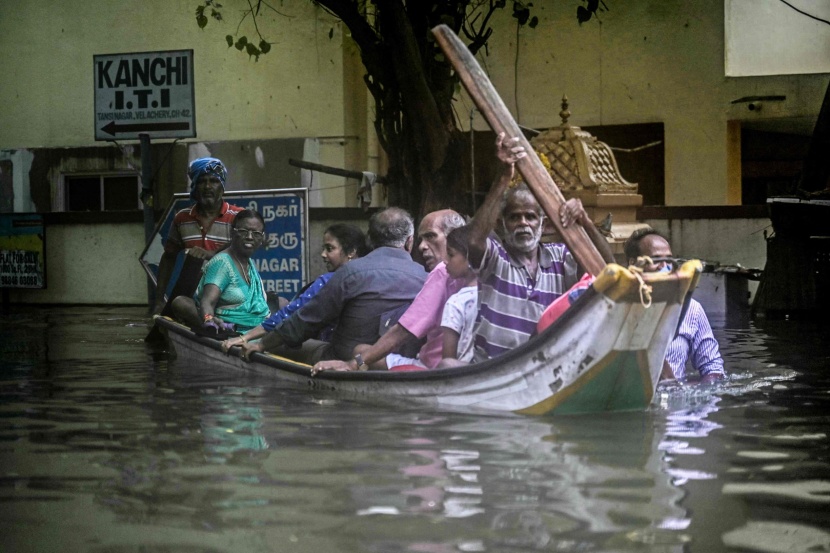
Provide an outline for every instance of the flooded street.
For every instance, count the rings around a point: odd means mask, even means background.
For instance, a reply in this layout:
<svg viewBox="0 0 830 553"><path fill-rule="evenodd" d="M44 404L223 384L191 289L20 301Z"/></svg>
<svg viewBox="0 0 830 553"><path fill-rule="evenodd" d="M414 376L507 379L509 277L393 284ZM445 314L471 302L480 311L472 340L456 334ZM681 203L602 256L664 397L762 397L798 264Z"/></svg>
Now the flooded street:
<svg viewBox="0 0 830 553"><path fill-rule="evenodd" d="M296 551L301 552L726 551L830 551L830 440L830 350L827 327L791 322L767 322L749 329L715 330L731 380L712 388L664 385L649 412L553 418L443 413L408 404L392 407L289 388L268 378L224 373L208 366L185 366L165 349L147 346L144 308L50 308L15 307L0 318L0 552L82 551L99 553Z"/></svg>

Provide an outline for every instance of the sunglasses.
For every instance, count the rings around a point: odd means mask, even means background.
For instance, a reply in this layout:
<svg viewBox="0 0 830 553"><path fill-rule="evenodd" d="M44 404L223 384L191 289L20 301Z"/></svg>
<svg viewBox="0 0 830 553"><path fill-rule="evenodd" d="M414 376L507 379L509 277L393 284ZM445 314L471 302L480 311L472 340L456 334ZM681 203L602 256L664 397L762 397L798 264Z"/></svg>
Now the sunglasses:
<svg viewBox="0 0 830 553"><path fill-rule="evenodd" d="M671 272L677 269L685 263L687 259L672 257L650 257L652 265L656 266L663 263L663 270ZM646 268L646 258L638 258L636 265L642 268Z"/></svg>
<svg viewBox="0 0 830 553"><path fill-rule="evenodd" d="M654 265L657 265L661 263L665 263L665 266L668 267L670 271L676 270L677 269L684 264L687 260L682 258L672 257L652 257L651 259Z"/></svg>

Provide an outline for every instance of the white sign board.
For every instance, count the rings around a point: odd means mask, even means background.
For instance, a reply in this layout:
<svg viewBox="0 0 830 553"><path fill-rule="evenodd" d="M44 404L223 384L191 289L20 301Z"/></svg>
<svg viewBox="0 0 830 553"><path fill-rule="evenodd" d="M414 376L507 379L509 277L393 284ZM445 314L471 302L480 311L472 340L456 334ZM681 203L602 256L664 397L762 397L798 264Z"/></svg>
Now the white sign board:
<svg viewBox="0 0 830 553"><path fill-rule="evenodd" d="M188 50L102 55L94 55L95 140L137 139L140 133L147 133L151 138L190 138L196 136L193 73L193 50Z"/></svg>

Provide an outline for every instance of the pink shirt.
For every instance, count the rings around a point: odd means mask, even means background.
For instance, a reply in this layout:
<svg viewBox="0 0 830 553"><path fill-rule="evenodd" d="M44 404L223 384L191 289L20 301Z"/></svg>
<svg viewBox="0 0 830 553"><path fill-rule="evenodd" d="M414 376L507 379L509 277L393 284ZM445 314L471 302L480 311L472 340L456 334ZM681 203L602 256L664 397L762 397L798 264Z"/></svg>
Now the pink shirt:
<svg viewBox="0 0 830 553"><path fill-rule="evenodd" d="M427 340L419 352L419 358L422 363L429 368L434 368L442 359L443 340L440 326L444 307L448 299L462 287L464 281L451 278L447 272L445 263L441 262L430 273L422 289L413 301L411 305L397 322L405 329L420 339L426 336Z"/></svg>

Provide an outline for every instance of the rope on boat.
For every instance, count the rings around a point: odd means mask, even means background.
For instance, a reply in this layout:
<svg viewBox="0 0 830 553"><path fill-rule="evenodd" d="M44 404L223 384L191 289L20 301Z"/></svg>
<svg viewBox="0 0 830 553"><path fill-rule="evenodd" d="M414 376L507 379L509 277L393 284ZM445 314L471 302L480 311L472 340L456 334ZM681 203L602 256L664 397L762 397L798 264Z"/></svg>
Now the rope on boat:
<svg viewBox="0 0 830 553"><path fill-rule="evenodd" d="M636 261L635 265L630 265L629 269L638 281L639 285L639 292L641 305L647 310L652 304L652 287L644 282L642 275L645 267L653 264L652 259L648 256L639 256Z"/></svg>

